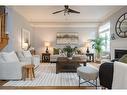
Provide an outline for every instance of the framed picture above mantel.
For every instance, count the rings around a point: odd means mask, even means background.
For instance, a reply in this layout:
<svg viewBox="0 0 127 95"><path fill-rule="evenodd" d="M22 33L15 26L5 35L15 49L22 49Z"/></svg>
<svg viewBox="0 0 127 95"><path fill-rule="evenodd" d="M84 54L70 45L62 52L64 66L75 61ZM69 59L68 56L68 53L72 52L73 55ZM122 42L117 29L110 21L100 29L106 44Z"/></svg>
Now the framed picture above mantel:
<svg viewBox="0 0 127 95"><path fill-rule="evenodd" d="M79 40L78 32L58 32L56 36L56 44L60 45L71 44L78 44Z"/></svg>

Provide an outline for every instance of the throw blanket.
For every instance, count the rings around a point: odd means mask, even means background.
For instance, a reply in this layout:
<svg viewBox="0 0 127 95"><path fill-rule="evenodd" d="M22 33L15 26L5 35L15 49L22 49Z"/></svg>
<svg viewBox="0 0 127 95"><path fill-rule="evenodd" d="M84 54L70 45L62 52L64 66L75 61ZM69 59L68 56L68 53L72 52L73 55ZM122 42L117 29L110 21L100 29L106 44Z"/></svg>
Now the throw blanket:
<svg viewBox="0 0 127 95"><path fill-rule="evenodd" d="M114 71L113 78L112 89L127 89L127 64L120 62L115 61L114 64Z"/></svg>

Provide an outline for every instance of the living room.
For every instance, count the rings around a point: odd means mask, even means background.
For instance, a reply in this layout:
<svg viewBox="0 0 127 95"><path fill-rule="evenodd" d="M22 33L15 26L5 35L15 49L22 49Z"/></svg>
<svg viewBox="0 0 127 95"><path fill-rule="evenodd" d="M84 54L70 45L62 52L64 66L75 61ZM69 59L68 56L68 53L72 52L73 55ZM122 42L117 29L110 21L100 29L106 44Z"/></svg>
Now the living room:
<svg viewBox="0 0 127 95"><path fill-rule="evenodd" d="M0 71L1 70L0 74L1 80L1 88L24 89L54 89L96 89L100 89L101 87L99 83L98 73L99 73L98 69L101 64L105 62L108 62L116 58L115 52L120 52L118 55L122 53L125 54L127 46L126 42L127 38L126 39L127 34L122 34L116 28L120 27L119 26L118 22L121 22L124 19L126 23L126 16L127 6L82 6L66 5L60 6L51 5L47 6L3 6L6 23L5 24L5 30L3 33L3 27L1 34L5 36L0 38L8 38L5 46L0 45L1 54L0 56L4 56L5 60L8 60L9 65L5 65L4 71L2 68L4 67L2 63ZM77 63L84 63L80 66L85 67L84 64L89 66L92 68L96 68L98 72L94 73L97 80L98 85L93 85L85 83L80 85L79 80L77 73L67 72L64 73L60 72L57 75L56 73L58 57L68 56L67 51L65 54L63 50L68 51L67 46L71 46L71 50L75 48L75 46L78 51L71 55L70 54L68 59L72 61L67 61L71 63L74 60L71 56L77 57L77 56L83 59L83 61L74 61ZM105 43L102 48L106 54L100 56L105 58L103 59L97 58L96 50L93 45L95 40L99 36L108 38L102 40L106 42ZM27 63L32 64L30 63L35 63L34 65L22 67L26 70L24 72L33 74L32 76L28 75L29 76L25 76L23 81L21 77L23 73L21 72L22 68L15 64L19 63L23 65ZM31 60L29 61L23 61L26 63L17 62L17 60L21 60L21 53L26 56L25 60ZM15 51L18 56L20 56L19 59L12 57L11 53L13 56ZM16 72L13 79L9 79L12 75L8 73ZM26 51L31 50L34 55L31 55ZM34 73L27 72L27 69L34 71ZM73 10L73 12L65 11L69 9ZM29 59L30 56L34 56L34 59ZM10 64L9 61L12 61L13 65ZM125 28L123 24L123 30L125 30L126 26ZM75 71L76 70L80 70L76 67ZM6 54L8 51L10 54ZM54 56L54 53L58 55ZM92 60L94 62L88 62ZM32 69L35 67L35 70ZM28 78L25 77L30 77L30 79ZM80 72L78 73L80 76ZM18 59L15 61L13 60ZM20 69L15 68L21 68ZM80 80L83 81L85 80ZM119 20L120 17L120 21Z"/></svg>

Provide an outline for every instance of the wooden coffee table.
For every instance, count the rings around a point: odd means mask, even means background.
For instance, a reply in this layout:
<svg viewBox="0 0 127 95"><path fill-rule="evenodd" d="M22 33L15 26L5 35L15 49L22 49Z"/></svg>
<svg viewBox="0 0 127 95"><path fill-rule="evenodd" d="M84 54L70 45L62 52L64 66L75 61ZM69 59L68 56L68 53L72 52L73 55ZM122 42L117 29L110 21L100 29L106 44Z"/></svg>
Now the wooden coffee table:
<svg viewBox="0 0 127 95"><path fill-rule="evenodd" d="M72 59L65 57L59 57L57 58L56 67L56 74L60 72L76 72L77 71L77 67L79 67L81 62L82 63L84 64L84 67L86 65L86 61L84 60L82 60L78 57L75 58L77 59L73 58Z"/></svg>
<svg viewBox="0 0 127 95"><path fill-rule="evenodd" d="M31 81L34 77L35 79L34 67L36 66L33 64L27 64L29 65L24 65L22 69L23 74L22 78L24 79L22 80L26 80L26 78L30 79Z"/></svg>

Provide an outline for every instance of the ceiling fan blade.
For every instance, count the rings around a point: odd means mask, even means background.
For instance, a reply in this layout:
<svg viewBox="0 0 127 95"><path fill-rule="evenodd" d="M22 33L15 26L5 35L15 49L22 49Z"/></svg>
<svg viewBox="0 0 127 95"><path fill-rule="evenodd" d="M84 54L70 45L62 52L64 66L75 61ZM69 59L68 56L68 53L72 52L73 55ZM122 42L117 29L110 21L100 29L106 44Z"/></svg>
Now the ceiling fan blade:
<svg viewBox="0 0 127 95"><path fill-rule="evenodd" d="M80 13L80 12L73 10L69 8L68 11L68 12L75 13Z"/></svg>
<svg viewBox="0 0 127 95"><path fill-rule="evenodd" d="M65 10L62 10L54 12L51 14L55 14L63 11Z"/></svg>

